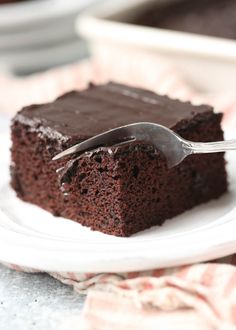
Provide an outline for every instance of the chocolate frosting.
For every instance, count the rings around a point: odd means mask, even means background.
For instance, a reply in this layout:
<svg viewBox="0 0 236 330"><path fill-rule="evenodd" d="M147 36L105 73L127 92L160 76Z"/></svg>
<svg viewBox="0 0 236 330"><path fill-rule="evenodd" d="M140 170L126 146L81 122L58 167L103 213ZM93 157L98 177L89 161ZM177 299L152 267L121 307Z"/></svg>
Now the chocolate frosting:
<svg viewBox="0 0 236 330"><path fill-rule="evenodd" d="M40 105L33 105L26 107L18 113L15 119L29 125L33 129L42 131L46 134L52 134L59 138L78 138L79 141L90 137L112 128L131 123L143 121L159 123L172 129L179 121L189 121L195 116L207 112L212 112L211 107L205 105L199 106L194 106L187 102L181 102L177 100L173 100L165 96L160 96L152 92L140 89L129 87L114 83L109 83L105 85L96 86L92 85L87 89L83 91L73 91L58 98L54 102Z"/></svg>

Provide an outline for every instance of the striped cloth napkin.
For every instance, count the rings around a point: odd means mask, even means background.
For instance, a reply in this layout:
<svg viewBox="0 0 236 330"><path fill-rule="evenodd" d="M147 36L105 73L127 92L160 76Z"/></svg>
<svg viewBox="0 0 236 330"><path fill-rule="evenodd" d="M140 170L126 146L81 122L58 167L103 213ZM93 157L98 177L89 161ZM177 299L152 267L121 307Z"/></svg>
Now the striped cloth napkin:
<svg viewBox="0 0 236 330"><path fill-rule="evenodd" d="M142 272L115 274L71 273L67 272L48 273L65 284L73 286L76 291L87 294L86 302L82 315L77 318L67 319L61 326L61 330L100 330L121 329L125 330L158 329L207 329L227 330L236 329L236 254L210 263L198 264L167 269L159 269ZM51 101L61 94L73 89L84 89L90 81L97 83L104 83L110 80L145 88L183 100L191 100L194 104L207 103L213 105L216 111L222 111L224 115L223 126L229 128L236 128L236 97L233 93L225 92L214 94L199 94L186 83L180 72L170 63L163 58L148 54L134 53L118 53L106 55L68 66L24 78L17 78L6 76L0 77L0 89L3 96L0 100L0 111L13 114L24 105ZM19 271L36 272L43 272L43 270L36 270L8 264L7 266Z"/></svg>

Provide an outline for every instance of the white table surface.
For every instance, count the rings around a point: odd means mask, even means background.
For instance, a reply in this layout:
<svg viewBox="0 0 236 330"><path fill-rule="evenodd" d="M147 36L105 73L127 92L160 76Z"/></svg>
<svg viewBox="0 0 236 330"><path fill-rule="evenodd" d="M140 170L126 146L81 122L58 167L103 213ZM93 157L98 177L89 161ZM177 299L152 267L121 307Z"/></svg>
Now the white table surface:
<svg viewBox="0 0 236 330"><path fill-rule="evenodd" d="M12 270L0 265L0 330L56 330L69 316L78 316L81 312L85 297L78 294L70 287L62 284L58 281L46 274L31 274L23 273Z"/></svg>
<svg viewBox="0 0 236 330"><path fill-rule="evenodd" d="M82 309L85 297L77 293L70 287L62 284L58 281L46 274L30 274L22 273L9 269L4 266L0 265L0 330L57 330L64 319L70 316L78 316ZM9 128L9 119L7 116L0 114L0 133Z"/></svg>

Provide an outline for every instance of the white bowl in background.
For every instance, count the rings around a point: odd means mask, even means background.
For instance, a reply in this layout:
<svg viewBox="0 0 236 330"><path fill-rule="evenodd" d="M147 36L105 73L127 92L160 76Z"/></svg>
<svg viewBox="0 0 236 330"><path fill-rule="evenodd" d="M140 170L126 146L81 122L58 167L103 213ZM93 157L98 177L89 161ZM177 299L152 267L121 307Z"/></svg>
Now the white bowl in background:
<svg viewBox="0 0 236 330"><path fill-rule="evenodd" d="M83 15L78 18L76 26L77 32L89 41L91 49L94 54L104 52L108 53L125 49L133 49L151 52L161 54L172 60L190 82L199 90L205 91L236 90L236 42L233 40L199 35L156 28L140 26L123 22L136 15L134 14L140 11L154 0L122 0L118 1L107 1L93 8L86 11ZM163 0L155 0L156 3L163 3Z"/></svg>

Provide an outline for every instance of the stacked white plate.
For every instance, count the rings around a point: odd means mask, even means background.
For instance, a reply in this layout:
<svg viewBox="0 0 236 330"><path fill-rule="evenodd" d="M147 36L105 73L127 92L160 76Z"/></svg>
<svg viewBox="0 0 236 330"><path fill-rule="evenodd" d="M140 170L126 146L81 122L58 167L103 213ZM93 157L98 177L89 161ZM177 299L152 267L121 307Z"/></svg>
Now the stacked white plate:
<svg viewBox="0 0 236 330"><path fill-rule="evenodd" d="M27 0L29 1L13 2L8 4L0 5L0 68L19 73L26 73L40 70L57 65L68 63L84 56L86 49L83 42L76 36L74 26L75 19L80 11L96 0Z"/></svg>

